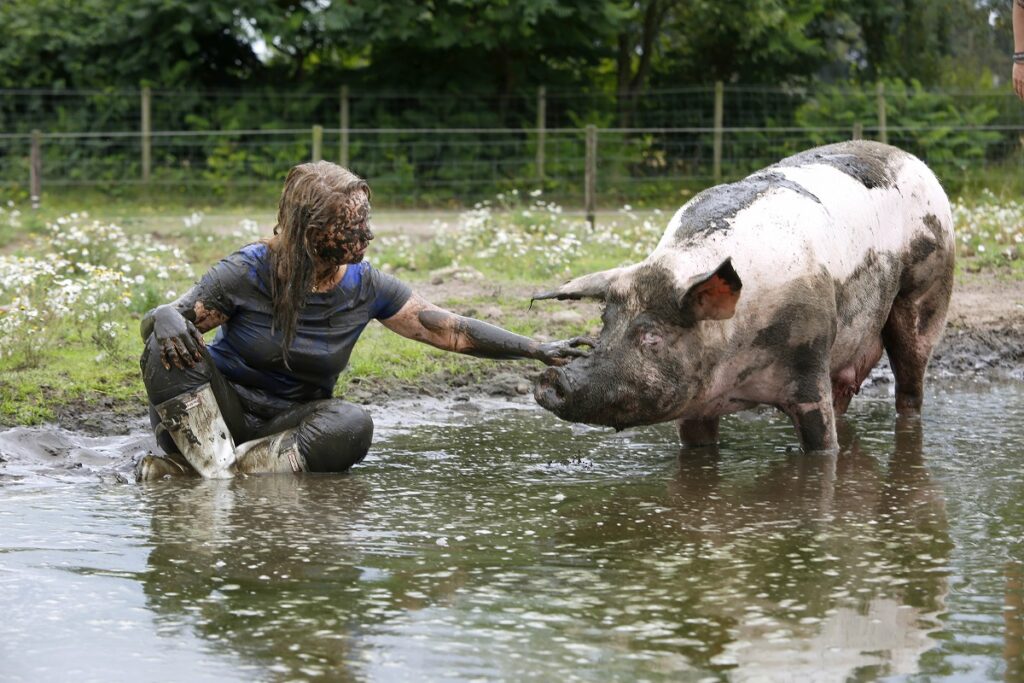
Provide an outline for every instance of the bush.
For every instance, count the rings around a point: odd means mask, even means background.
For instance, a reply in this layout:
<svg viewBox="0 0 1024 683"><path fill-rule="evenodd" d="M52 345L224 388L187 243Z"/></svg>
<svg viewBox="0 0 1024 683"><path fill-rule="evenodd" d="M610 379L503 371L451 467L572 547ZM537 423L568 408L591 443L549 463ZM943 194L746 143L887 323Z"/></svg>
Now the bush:
<svg viewBox="0 0 1024 683"><path fill-rule="evenodd" d="M999 132L982 129L997 118L999 111L982 97L959 97L952 91L941 92L925 90L917 80L907 83L897 80L885 81L885 103L889 142L918 156L932 167L948 187L959 191L964 171L983 165L1003 140ZM850 131L856 121L870 128L878 121L877 97L873 87L853 86L822 88L795 112L795 124L807 128L809 138L816 144L834 141L836 133L814 129L840 126Z"/></svg>

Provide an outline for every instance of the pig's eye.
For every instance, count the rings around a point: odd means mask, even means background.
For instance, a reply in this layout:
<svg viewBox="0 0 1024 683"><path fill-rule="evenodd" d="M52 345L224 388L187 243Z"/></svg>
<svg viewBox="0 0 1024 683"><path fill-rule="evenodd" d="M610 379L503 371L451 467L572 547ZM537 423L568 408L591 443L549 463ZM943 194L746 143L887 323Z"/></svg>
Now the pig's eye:
<svg viewBox="0 0 1024 683"><path fill-rule="evenodd" d="M660 348L663 340L662 336L653 330L647 329L642 332L640 340L642 347L650 349L655 349Z"/></svg>

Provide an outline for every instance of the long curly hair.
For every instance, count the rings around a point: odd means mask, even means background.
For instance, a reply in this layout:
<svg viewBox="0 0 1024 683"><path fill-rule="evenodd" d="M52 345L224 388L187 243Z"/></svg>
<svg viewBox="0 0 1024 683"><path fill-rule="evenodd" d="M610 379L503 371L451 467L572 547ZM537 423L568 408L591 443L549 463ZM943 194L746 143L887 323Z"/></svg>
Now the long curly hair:
<svg viewBox="0 0 1024 683"><path fill-rule="evenodd" d="M281 196L274 236L267 241L270 259L273 330L280 329L284 336L282 352L284 361L288 368L288 349L294 339L298 315L316 280L315 241L317 236L336 225L358 225L366 222L369 212L370 191L366 181L345 168L326 160L296 165L288 173Z"/></svg>

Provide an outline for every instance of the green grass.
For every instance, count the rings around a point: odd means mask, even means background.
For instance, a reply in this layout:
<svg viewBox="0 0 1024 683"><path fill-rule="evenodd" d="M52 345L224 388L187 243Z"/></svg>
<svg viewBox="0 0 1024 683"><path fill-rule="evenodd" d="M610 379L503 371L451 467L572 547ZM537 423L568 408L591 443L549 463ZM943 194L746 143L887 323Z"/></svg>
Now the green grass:
<svg viewBox="0 0 1024 683"><path fill-rule="evenodd" d="M105 353L101 360L96 360L100 353L91 342L66 337L60 344L44 351L40 363L25 368L22 357L17 355L0 363L0 423L33 425L51 421L61 412L80 406L104 405L124 413L140 413L145 405L145 394L140 377L137 353L131 344L139 345L137 331L123 332L119 353Z"/></svg>

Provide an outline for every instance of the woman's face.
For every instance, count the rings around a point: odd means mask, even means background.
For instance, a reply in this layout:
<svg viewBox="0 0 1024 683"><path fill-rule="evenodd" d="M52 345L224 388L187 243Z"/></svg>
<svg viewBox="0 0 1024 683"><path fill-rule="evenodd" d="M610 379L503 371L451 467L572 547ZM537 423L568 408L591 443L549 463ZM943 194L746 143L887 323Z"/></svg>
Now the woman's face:
<svg viewBox="0 0 1024 683"><path fill-rule="evenodd" d="M325 263L335 265L358 263L363 259L369 243L374 237L369 224L369 203L365 192L357 192L342 208L336 221L322 229L314 238L313 247L318 258Z"/></svg>

